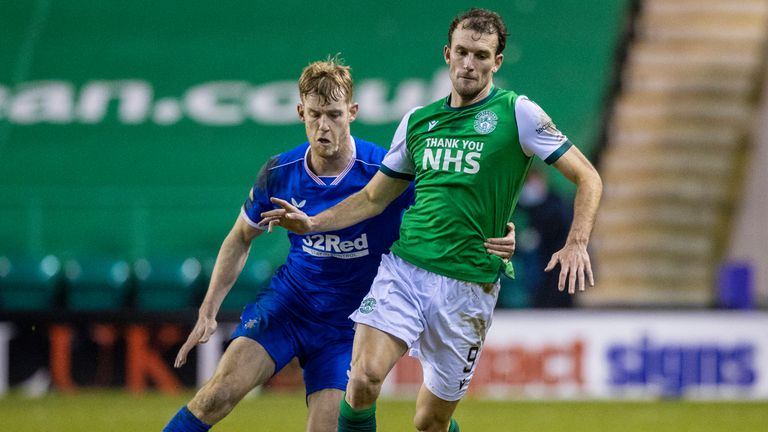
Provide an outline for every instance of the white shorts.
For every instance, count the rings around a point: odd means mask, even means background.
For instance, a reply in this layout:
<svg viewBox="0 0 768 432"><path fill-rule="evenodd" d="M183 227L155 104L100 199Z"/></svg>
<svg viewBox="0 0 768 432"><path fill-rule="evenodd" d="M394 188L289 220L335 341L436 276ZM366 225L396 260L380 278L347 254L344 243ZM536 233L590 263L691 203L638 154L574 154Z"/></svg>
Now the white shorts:
<svg viewBox="0 0 768 432"><path fill-rule="evenodd" d="M411 350L410 354L420 360L424 374L424 385L436 396L447 401L460 400L466 392L481 352L486 333L491 324L492 314L498 297L499 283L481 284L461 281L433 273L415 266L390 253L383 256L378 272L370 291L363 300L360 307L350 317L353 321L370 326L403 340Z"/></svg>

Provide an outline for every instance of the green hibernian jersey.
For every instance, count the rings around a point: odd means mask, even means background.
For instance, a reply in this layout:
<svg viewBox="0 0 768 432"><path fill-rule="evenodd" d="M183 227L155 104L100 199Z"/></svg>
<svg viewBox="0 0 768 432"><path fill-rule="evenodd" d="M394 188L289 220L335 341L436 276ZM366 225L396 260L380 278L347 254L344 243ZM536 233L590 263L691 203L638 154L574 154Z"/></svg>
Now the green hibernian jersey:
<svg viewBox="0 0 768 432"><path fill-rule="evenodd" d="M570 148L567 138L559 132L544 111L524 96L494 87L485 99L466 107L452 108L447 98L409 112L400 123L390 149L381 166L381 171L388 176L415 180L416 202L404 213L399 240L390 248L394 254L423 269L459 280L482 283L495 282L503 263L501 259L488 253L482 243L489 237L503 237L534 154L551 164Z"/></svg>

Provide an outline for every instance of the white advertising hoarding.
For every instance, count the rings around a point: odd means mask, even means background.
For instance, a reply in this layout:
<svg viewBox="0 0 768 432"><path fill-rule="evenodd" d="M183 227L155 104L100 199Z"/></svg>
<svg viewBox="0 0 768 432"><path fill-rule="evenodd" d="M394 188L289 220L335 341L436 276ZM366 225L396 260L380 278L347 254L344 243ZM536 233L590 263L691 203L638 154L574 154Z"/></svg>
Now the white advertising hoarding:
<svg viewBox="0 0 768 432"><path fill-rule="evenodd" d="M496 313L469 385L468 397L538 399L647 399L651 398L730 399L735 400L768 399L768 313L748 312L613 311L530 311L500 311ZM15 331L13 324L0 322L0 396L7 392L12 384L9 379L10 366L30 361L51 374L51 386L60 390L93 384L95 378L84 378L75 383L72 370L82 364L71 360L99 361L91 358L94 352L78 352L74 341L104 348L90 339L94 328L76 336L74 326L52 325L33 341L33 353L45 348L60 355L46 359L26 358L31 352L19 351L11 355L12 342L36 333ZM113 361L125 365L125 370L138 370L142 383L152 382L163 390L158 380L158 374L169 377L175 385L180 385L179 377L162 356L173 356L185 333L180 333L175 343L145 340L137 346L135 338L114 329L112 347L123 337L127 351L141 351L152 360L155 367L148 370L142 362L130 356ZM421 369L417 359L404 356L389 375L382 390L384 396L413 398L422 382ZM236 323L220 323L218 330L208 343L196 348L196 384L201 387L212 375ZM300 372L297 366L287 372L295 389L301 386ZM457 377L456 386L466 385L466 376ZM144 334L149 334L149 327L133 326Z"/></svg>
<svg viewBox="0 0 768 432"><path fill-rule="evenodd" d="M768 315L763 313L727 312L671 312L501 311L496 313L473 377L470 383L469 394L475 397L503 397L571 399L576 398L620 399L633 398L681 397L699 399L767 399L768 392ZM388 378L382 391L391 396L412 396L421 382L421 372L417 360L404 357L398 364Z"/></svg>

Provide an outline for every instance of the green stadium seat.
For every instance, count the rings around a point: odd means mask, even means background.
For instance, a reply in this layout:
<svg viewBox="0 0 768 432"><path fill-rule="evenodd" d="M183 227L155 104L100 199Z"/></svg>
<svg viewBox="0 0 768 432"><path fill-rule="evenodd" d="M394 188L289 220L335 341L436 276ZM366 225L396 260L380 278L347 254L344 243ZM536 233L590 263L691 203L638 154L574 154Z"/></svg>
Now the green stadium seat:
<svg viewBox="0 0 768 432"><path fill-rule="evenodd" d="M59 259L50 255L42 258L23 256L14 257L0 256L0 308L9 311L43 311L55 308L59 291L60 273L61 267Z"/></svg>
<svg viewBox="0 0 768 432"><path fill-rule="evenodd" d="M228 294L223 301L220 310L223 311L240 311L248 303L253 302L259 291L266 287L273 273L273 269L271 264L268 260L262 259L252 259L246 263L238 279ZM212 271L212 264L207 274L209 281Z"/></svg>
<svg viewBox="0 0 768 432"><path fill-rule="evenodd" d="M133 269L136 280L136 290L135 305L139 310L156 311L169 311L189 309L197 306L201 289L201 264L196 258L156 257L140 259L134 263Z"/></svg>
<svg viewBox="0 0 768 432"><path fill-rule="evenodd" d="M127 306L128 282L130 274L130 267L126 261L103 258L89 258L67 261L64 266L64 274L66 282L66 292L65 297L67 305L70 310L81 311L115 310Z"/></svg>

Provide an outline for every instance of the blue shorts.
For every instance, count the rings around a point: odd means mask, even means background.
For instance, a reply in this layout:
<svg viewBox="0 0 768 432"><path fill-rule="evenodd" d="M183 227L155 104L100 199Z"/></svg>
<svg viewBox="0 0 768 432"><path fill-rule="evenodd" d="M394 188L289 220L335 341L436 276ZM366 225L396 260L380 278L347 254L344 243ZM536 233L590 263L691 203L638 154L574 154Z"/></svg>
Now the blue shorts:
<svg viewBox="0 0 768 432"><path fill-rule="evenodd" d="M243 336L254 340L263 346L275 363L275 375L296 356L303 370L306 393L308 395L323 389L338 389L344 391L347 385L354 334L351 320L349 327L339 327L313 320L309 317L299 316L276 299L280 296L273 291L264 292L256 302L246 305L241 315L241 322L232 335L232 339Z"/></svg>

